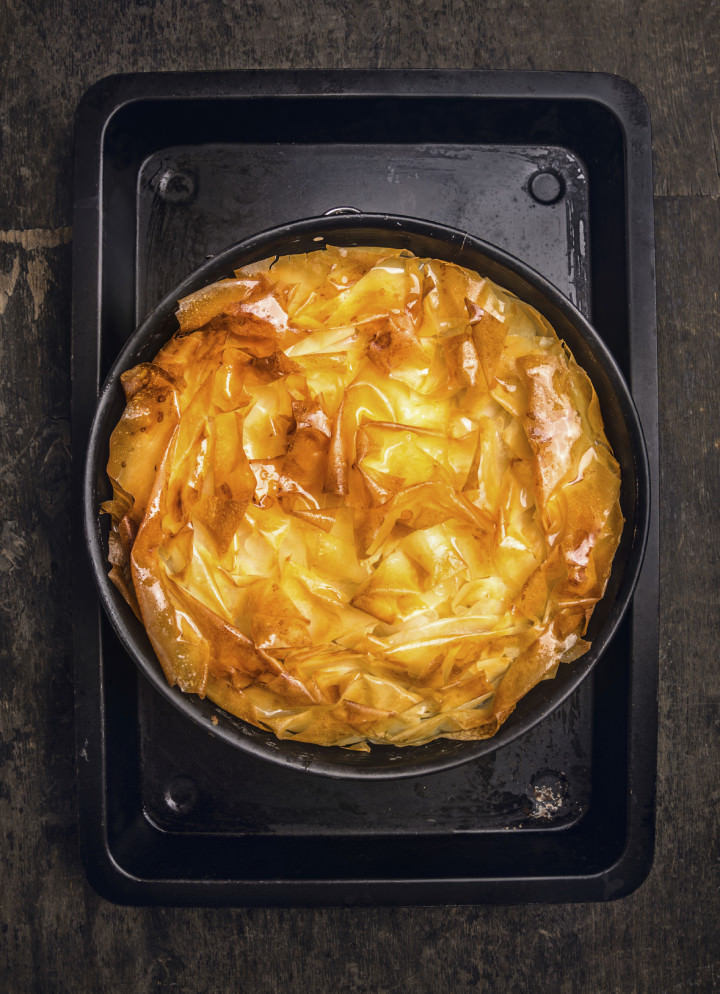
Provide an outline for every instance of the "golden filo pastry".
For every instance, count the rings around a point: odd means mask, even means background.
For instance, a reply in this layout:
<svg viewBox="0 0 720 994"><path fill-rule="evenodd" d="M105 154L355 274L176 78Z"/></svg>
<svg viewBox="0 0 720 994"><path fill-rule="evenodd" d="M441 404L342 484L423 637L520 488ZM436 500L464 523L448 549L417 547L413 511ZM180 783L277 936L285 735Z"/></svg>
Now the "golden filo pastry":
<svg viewBox="0 0 720 994"><path fill-rule="evenodd" d="M529 689L587 651L587 623L606 586L623 525L619 501L620 473L605 434L598 400L590 380L541 314L485 277L453 264L396 249L329 247L254 264L178 302L178 331L153 359L122 375L127 405L111 437L108 470L114 497L102 506L110 515L110 577L141 618L168 682L284 739L365 750L372 744L417 745L439 738L480 739L492 736Z"/></svg>

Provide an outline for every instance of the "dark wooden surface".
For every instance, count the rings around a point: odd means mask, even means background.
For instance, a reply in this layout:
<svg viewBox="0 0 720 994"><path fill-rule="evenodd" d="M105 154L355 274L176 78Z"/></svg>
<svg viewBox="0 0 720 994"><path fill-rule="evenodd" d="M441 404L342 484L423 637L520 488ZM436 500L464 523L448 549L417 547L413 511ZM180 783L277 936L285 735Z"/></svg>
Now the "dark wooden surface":
<svg viewBox="0 0 720 994"><path fill-rule="evenodd" d="M0 758L0 990L11 992L337 992L380 994L500 991L677 994L720 990L720 903L719 772L720 678L718 659L720 566L718 528L720 437L717 385L720 374L720 3L716 0L613 0L587 5L561 0L414 0L368 0L343 6L327 0L254 0L243 3L121 0L104 6L85 0L4 0L0 16L4 52L0 118L0 419ZM78 859L73 761L73 694L70 619L69 464L72 123L76 104L91 83L113 71L302 67L551 69L614 72L637 84L649 102L654 128L655 189L662 479L659 743L656 859L649 877L636 893L611 904L324 910L118 908L98 897L87 884Z"/></svg>

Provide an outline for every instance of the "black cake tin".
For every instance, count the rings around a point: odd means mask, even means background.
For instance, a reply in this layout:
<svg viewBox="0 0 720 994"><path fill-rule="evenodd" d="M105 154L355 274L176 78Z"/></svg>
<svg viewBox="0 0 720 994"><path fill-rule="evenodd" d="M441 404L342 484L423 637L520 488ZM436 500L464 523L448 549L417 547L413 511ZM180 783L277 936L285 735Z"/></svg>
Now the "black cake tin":
<svg viewBox="0 0 720 994"><path fill-rule="evenodd" d="M601 74L484 72L252 72L139 74L101 80L83 97L76 119L73 309L73 421L77 519L74 606L77 754L82 852L90 880L108 899L131 904L434 904L611 899L633 891L649 872L653 851L657 659L657 400L650 125L644 99L627 82ZM326 778L238 752L219 735L191 723L140 675L99 605L81 528L81 468L101 384L134 329L185 275L232 244L290 219L325 214L349 203L371 212L416 216L471 232L537 269L591 320L629 385L645 434L651 483L651 517L644 562L629 610L591 676L536 726L466 764L393 781Z"/></svg>

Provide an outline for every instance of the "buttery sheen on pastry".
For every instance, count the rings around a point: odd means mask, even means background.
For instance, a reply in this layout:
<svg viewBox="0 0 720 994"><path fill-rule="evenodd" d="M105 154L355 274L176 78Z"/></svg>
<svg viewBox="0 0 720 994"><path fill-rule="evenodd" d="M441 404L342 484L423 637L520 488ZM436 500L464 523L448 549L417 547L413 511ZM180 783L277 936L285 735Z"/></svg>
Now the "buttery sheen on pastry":
<svg viewBox="0 0 720 994"><path fill-rule="evenodd" d="M418 745L440 737L475 740L492 736L531 687L588 651L585 633L595 605L603 595L623 525L619 469L605 435L598 399L589 379L540 313L488 279L460 266L394 249L330 247L255 264L178 302L179 329L154 359L123 374L127 406L111 437L108 470L114 497L102 506L111 515L110 576L142 621L168 681L284 739L367 750L370 744Z"/></svg>

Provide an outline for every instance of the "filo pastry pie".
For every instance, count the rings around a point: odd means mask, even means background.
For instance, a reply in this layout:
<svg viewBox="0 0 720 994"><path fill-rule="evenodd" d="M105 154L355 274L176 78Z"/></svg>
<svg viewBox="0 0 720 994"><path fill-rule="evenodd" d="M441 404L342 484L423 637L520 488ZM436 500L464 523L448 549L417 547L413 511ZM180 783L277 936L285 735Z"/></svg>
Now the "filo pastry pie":
<svg viewBox="0 0 720 994"><path fill-rule="evenodd" d="M587 623L606 586L622 528L619 468L605 435L599 404L591 381L539 312L490 280L460 266L394 249L330 247L255 264L178 302L179 329L154 358L123 373L126 407L111 437L108 470L114 497L102 506L110 515L111 578L142 621L168 682L284 739L367 750L372 743L414 746L439 738L476 739L491 737L532 687L587 651Z"/></svg>

